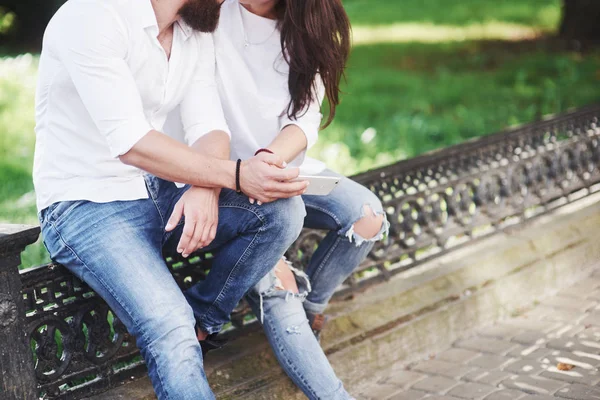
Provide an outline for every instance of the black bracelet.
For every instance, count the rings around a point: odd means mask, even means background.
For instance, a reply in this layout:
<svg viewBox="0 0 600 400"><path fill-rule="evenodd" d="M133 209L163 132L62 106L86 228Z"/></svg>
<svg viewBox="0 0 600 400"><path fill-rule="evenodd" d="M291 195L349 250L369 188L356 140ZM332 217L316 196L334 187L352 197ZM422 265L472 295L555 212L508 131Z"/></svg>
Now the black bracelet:
<svg viewBox="0 0 600 400"><path fill-rule="evenodd" d="M240 175L241 163L241 159L238 159L236 163L236 178L235 176L236 184L236 191L238 194L242 194L240 183Z"/></svg>
<svg viewBox="0 0 600 400"><path fill-rule="evenodd" d="M270 149L264 148L260 148L262 149L257 150L254 155L256 156L257 155L262 152L266 152L270 154L275 154Z"/></svg>

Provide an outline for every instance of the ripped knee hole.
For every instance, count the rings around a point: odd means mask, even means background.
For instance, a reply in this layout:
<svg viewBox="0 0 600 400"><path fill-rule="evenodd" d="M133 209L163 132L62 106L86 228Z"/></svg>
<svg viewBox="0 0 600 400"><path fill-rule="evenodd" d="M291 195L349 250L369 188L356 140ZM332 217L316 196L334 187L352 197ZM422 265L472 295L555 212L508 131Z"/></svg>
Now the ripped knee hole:
<svg viewBox="0 0 600 400"><path fill-rule="evenodd" d="M293 272L288 265L284 260L280 260L275 269L275 278L276 276L275 288L279 290L289 291L295 294L299 294L298 284L297 286L296 278Z"/></svg>
<svg viewBox="0 0 600 400"><path fill-rule="evenodd" d="M384 223L385 215L375 213L369 205L363 205L363 216L359 220L355 222L354 227L354 232L366 239L371 239L376 237L381 231L382 227Z"/></svg>

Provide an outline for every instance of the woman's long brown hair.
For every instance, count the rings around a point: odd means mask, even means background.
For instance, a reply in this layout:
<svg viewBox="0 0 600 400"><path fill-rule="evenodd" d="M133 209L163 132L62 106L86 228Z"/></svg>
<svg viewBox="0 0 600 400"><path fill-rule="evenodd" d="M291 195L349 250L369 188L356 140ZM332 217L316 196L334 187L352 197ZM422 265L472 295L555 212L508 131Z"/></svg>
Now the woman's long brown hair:
<svg viewBox="0 0 600 400"><path fill-rule="evenodd" d="M325 95L329 104L329 116L323 128L327 127L334 119L339 102L340 84L350 50L350 24L349 19L343 7L341 0L279 0L277 11L281 36L281 43L285 59L289 65L289 78L288 83L291 99L287 109L288 118L297 118L305 113L313 99L317 99L317 88L315 79L319 74L325 87Z"/></svg>

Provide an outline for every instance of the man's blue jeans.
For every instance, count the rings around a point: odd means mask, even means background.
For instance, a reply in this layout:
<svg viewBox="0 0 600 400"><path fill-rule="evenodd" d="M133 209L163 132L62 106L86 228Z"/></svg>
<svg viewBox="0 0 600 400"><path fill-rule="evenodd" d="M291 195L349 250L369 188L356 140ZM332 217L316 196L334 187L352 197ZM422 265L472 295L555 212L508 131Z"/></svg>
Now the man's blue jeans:
<svg viewBox="0 0 600 400"><path fill-rule="evenodd" d="M102 297L134 336L147 365L150 378L159 399L214 399L205 375L201 350L196 335L196 326L210 333L219 331L224 323L228 322L230 313L247 291L271 270L300 233L306 212L299 197L257 206L250 204L246 196L241 196L230 190L222 190L219 202L219 221L216 238L206 250L214 254L213 265L207 279L192 287L185 296L176 284L163 259L163 252L174 252L184 223L170 233L165 232L165 225L176 203L187 188L178 189L174 184L147 174L146 183L150 198L132 201L117 201L109 203L95 203L87 201L69 201L54 203L39 214L45 244L53 260L64 265ZM193 311L186 297L193 301Z"/></svg>

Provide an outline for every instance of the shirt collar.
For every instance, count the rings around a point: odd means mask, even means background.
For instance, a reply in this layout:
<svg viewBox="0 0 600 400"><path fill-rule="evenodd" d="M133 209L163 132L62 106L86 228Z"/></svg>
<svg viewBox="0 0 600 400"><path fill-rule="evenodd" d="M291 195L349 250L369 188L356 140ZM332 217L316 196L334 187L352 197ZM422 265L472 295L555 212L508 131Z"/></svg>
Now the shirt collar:
<svg viewBox="0 0 600 400"><path fill-rule="evenodd" d="M142 27L145 29L150 27L154 27L158 31L158 25L155 13L150 0L142 0L143 5L141 11L141 15L140 15ZM176 23L179 27L183 35L184 40L186 40L192 35L193 31L191 27L182 20L180 18Z"/></svg>
<svg viewBox="0 0 600 400"><path fill-rule="evenodd" d="M183 35L184 40L186 40L192 35L193 31L193 29L186 23L181 19L179 19L176 23L178 24Z"/></svg>

